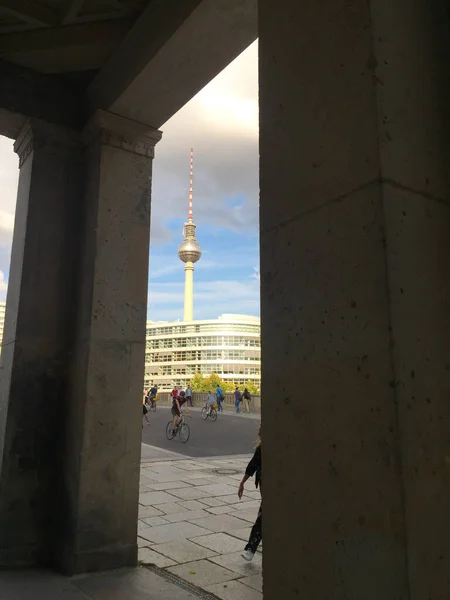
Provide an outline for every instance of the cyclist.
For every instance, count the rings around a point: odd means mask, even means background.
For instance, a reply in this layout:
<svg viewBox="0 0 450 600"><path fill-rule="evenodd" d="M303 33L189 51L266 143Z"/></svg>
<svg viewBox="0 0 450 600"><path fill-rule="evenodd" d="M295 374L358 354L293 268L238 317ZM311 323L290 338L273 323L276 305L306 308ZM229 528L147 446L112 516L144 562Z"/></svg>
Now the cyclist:
<svg viewBox="0 0 450 600"><path fill-rule="evenodd" d="M157 394L157 386L155 385L153 385L149 392L149 400L152 408L154 407L155 401Z"/></svg>
<svg viewBox="0 0 450 600"><path fill-rule="evenodd" d="M172 428L174 431L180 422L181 412L181 407L186 403L186 413L190 418L190 414L186 402L187 402L185 392L181 391L179 396L173 397L172 407L171 411L173 416L173 421Z"/></svg>
<svg viewBox="0 0 450 600"><path fill-rule="evenodd" d="M207 415L209 416L211 411L211 407L216 404L216 397L212 392L210 389L207 394L205 404L205 408L207 408Z"/></svg>

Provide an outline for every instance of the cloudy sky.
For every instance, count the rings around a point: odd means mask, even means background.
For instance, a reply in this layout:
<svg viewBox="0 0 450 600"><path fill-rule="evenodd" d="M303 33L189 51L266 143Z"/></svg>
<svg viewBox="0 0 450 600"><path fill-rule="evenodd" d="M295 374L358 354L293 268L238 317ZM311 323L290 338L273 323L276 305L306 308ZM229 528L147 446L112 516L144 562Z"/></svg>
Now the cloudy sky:
<svg viewBox="0 0 450 600"><path fill-rule="evenodd" d="M187 215L188 203L190 146L194 147L194 219L197 225L197 238L204 254L195 267L195 318L214 318L227 311L259 316L258 186L258 114L257 43L251 46L168 122L162 127L163 138L156 148L153 179L148 318L154 320L175 320L183 317L183 298L184 268L177 256L177 249L182 240L182 228ZM6 297L18 172L17 158L12 149L12 141L0 137L0 300Z"/></svg>

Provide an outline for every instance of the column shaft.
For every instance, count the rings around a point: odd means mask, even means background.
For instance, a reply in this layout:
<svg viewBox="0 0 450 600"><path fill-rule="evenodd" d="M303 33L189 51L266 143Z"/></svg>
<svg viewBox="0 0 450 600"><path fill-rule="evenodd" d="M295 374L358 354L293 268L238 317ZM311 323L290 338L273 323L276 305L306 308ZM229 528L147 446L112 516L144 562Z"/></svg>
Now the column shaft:
<svg viewBox="0 0 450 600"><path fill-rule="evenodd" d="M61 538L59 555L60 567L70 573L137 564L136 546L141 434L142 401L145 355L152 162L155 144L160 138L160 133L142 125L104 113L99 113L86 131L87 154L86 161L87 176L85 196L84 245L78 302L78 312L69 406L67 415L66 462L63 477L64 506L67 513L66 530Z"/></svg>
<svg viewBox="0 0 450 600"><path fill-rule="evenodd" d="M450 586L450 513L449 458L450 320L450 214L446 165L449 151L447 110L449 51L444 37L448 18L437 3L387 3L380 0L274 4L269 0L259 0L260 96L262 347L264 396L271 400L263 403L264 469L264 594L318 599L413 600L444 597Z"/></svg>
<svg viewBox="0 0 450 600"><path fill-rule="evenodd" d="M62 421L67 403L67 364L71 346L76 286L77 245L79 234L79 206L83 176L78 135L34 120L25 125L14 146L20 158L20 171L2 353L2 368L0 388L0 566L17 566L31 564L50 564L59 509L56 481L61 464Z"/></svg>

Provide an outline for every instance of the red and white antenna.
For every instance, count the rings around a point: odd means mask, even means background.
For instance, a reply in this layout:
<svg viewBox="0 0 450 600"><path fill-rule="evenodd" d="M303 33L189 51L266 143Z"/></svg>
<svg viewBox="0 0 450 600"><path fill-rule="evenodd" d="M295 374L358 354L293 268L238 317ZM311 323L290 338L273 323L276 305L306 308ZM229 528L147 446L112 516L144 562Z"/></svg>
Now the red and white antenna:
<svg viewBox="0 0 450 600"><path fill-rule="evenodd" d="M192 147L190 150L190 175L189 196L189 209L188 220L191 221L193 220L193 155L194 151Z"/></svg>

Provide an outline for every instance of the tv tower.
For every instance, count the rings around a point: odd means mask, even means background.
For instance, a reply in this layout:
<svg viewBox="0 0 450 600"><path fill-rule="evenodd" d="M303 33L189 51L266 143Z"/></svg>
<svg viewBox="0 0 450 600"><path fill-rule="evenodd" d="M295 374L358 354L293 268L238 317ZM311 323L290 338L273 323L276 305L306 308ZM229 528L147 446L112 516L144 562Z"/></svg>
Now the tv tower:
<svg viewBox="0 0 450 600"><path fill-rule="evenodd" d="M190 154L190 175L189 198L189 208L188 219L184 226L183 235L184 233L184 240L179 247L178 252L178 256L185 264L185 281L184 304L184 321L193 321L193 283L194 265L200 258L202 253L200 246L197 241L195 235L196 226L193 221L193 150L191 147Z"/></svg>

